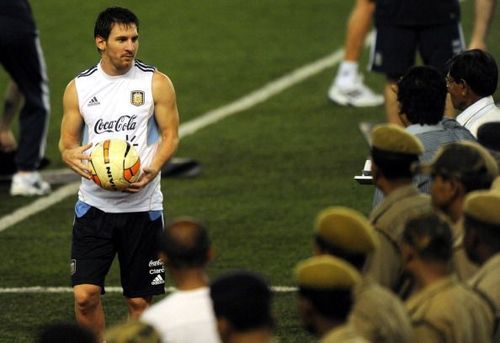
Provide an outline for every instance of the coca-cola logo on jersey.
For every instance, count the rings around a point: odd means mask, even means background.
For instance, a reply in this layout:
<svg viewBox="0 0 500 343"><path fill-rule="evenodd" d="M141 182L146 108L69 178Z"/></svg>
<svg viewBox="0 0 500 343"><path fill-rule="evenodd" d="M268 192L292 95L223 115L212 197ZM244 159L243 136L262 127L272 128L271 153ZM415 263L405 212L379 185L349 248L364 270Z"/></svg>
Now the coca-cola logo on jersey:
<svg viewBox="0 0 500 343"><path fill-rule="evenodd" d="M113 132L130 131L135 129L137 124L135 121L138 115L123 115L116 120L104 121L102 118L97 121L94 127L94 133L99 134L105 132Z"/></svg>

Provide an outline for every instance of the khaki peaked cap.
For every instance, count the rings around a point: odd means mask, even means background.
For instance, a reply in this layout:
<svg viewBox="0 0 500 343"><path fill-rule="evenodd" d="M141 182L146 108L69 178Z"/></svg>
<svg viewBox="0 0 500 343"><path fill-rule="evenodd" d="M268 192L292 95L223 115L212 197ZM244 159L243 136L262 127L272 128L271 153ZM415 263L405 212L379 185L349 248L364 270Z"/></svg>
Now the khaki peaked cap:
<svg viewBox="0 0 500 343"><path fill-rule="evenodd" d="M464 214L480 222L496 226L500 226L500 191L495 189L493 190L489 190L475 191L468 194L465 199L464 208Z"/></svg>
<svg viewBox="0 0 500 343"><path fill-rule="evenodd" d="M451 176L453 175L459 177L467 173L480 172L481 169L485 168L488 174L493 178L497 176L499 171L497 162L488 150L476 142L470 141L460 141L447 144L439 148L433 159L430 163L422 163L419 168L422 173L430 173L434 172L443 173ZM480 156L476 163L469 162L474 156Z"/></svg>
<svg viewBox="0 0 500 343"><path fill-rule="evenodd" d="M374 128L371 134L371 139L372 147L380 150L395 153L413 155L421 155L424 151L424 147L418 138L399 126L394 124L382 124L384 125L379 125Z"/></svg>
<svg viewBox="0 0 500 343"><path fill-rule="evenodd" d="M315 225L315 234L329 245L339 248L348 252L355 253L367 254L375 251L379 243L378 238L372 225L364 215L357 211L346 207L330 207L320 211L316 218Z"/></svg>
<svg viewBox="0 0 500 343"><path fill-rule="evenodd" d="M329 255L323 255L319 256L315 256L298 263L295 269L295 276L297 284L301 287L320 290L348 290L361 281L361 277L358 271L356 271L354 267L340 259Z"/></svg>
<svg viewBox="0 0 500 343"><path fill-rule="evenodd" d="M139 321L129 321L125 323L118 324L114 326L107 330L105 334L106 342L111 343L133 343L137 342L146 343L157 343L161 341L161 337L157 330L150 325Z"/></svg>

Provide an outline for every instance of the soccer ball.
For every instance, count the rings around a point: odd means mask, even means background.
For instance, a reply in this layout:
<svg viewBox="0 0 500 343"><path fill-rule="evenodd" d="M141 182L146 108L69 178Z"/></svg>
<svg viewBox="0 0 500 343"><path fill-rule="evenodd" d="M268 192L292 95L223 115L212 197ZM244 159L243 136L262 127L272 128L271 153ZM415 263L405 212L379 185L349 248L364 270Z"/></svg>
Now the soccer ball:
<svg viewBox="0 0 500 343"><path fill-rule="evenodd" d="M120 139L109 139L97 144L92 151L90 157L90 167L92 180L98 185L104 189L112 191L123 190L129 187L130 184L134 182L139 178L140 170L140 159L137 150L130 144L124 140Z"/></svg>

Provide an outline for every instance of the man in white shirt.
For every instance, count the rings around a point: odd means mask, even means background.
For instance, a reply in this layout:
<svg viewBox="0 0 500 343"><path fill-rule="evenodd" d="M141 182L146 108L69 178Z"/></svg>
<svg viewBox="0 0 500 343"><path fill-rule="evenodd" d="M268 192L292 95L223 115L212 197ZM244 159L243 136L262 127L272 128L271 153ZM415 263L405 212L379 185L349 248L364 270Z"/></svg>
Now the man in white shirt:
<svg viewBox="0 0 500 343"><path fill-rule="evenodd" d="M487 52L477 49L466 51L456 56L451 59L448 73L446 77L448 91L455 109L462 111L456 118L459 123L468 129L476 138L478 128L483 124L489 122L500 121L500 110L495 104L492 96L496 91L498 79L498 67L492 55Z"/></svg>
<svg viewBox="0 0 500 343"><path fill-rule="evenodd" d="M189 343L214 343L219 342L215 319L209 292L208 279L205 268L212 255L208 234L204 224L189 218L179 218L167 226L160 240L160 256L167 268L177 290L159 302L153 305L143 313L141 320L155 327L160 333L162 337L162 342Z"/></svg>
<svg viewBox="0 0 500 343"><path fill-rule="evenodd" d="M179 118L174 87L170 79L154 67L136 59L139 47L139 20L135 14L126 8L110 7L99 13L94 26L95 45L100 55L99 62L70 81L64 92L63 101L64 114L62 119L59 147L63 162L82 177L73 224L71 252L71 280L73 288L75 305L75 316L78 323L91 329L97 336L99 341L103 341L105 318L101 296L105 291L105 278L117 254L120 262L120 277L130 319L138 319L152 301L152 296L164 293L164 272L156 250L157 236L163 229L163 195L161 189L161 169L177 149ZM139 179L122 192L104 190L92 181L88 160L91 147L108 139L121 139L134 146L139 154L141 162L141 173Z"/></svg>

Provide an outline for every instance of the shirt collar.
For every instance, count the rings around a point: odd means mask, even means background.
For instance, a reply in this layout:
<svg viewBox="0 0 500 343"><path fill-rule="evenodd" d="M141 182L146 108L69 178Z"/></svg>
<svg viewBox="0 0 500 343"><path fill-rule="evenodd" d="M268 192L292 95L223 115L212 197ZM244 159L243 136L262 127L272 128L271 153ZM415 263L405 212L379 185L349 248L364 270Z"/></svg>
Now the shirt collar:
<svg viewBox="0 0 500 343"><path fill-rule="evenodd" d="M439 124L431 125L426 124L420 125L422 124L413 124L405 128L410 133L414 135L420 134L433 131L438 131L443 129L443 127L440 122Z"/></svg>
<svg viewBox="0 0 500 343"><path fill-rule="evenodd" d="M487 96L489 97L484 97L480 99L468 107L457 116L456 119L461 125L464 125L473 117L479 112L483 110L485 108L491 106L495 106L494 100L492 96Z"/></svg>

